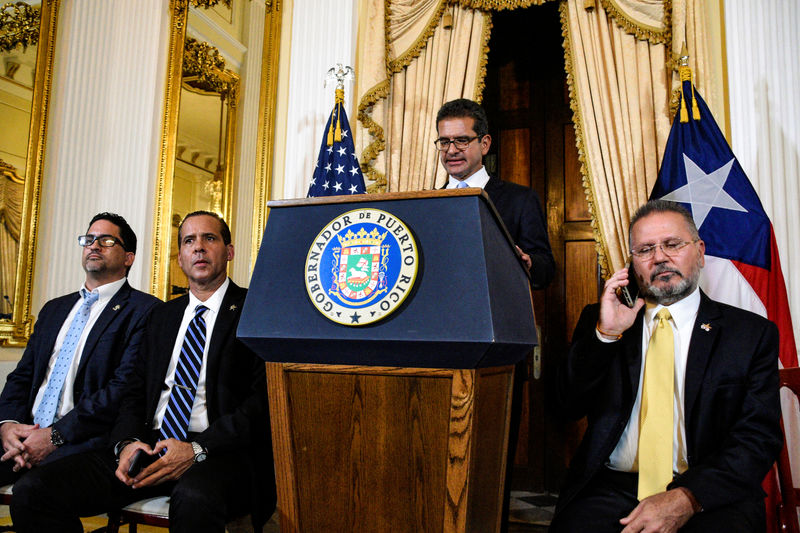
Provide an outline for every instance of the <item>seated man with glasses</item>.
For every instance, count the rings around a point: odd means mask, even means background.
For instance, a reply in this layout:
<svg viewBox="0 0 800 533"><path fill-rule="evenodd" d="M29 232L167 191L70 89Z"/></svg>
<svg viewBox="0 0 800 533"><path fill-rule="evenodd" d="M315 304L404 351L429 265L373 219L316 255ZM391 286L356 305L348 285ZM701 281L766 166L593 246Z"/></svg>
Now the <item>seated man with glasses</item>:
<svg viewBox="0 0 800 533"><path fill-rule="evenodd" d="M632 308L623 304L617 292L631 283L628 269L617 270L605 284L599 303L585 307L576 327L571 348L556 378L557 399L568 418L588 418L588 426L559 497L550 532L674 532L752 532L765 530L765 509L761 484L782 446L778 384L778 330L774 323L751 312L711 300L698 287L706 249L691 214L680 205L656 199L642 206L631 219L629 234L633 271L641 291Z"/></svg>
<svg viewBox="0 0 800 533"><path fill-rule="evenodd" d="M538 195L532 189L490 177L482 163L483 156L487 154L491 145L491 137L488 133L488 122L485 111L477 102L466 99L458 99L445 103L437 113L438 138L433 142L440 153L441 164L448 173L449 178L445 188L479 187L484 189L494 204L517 247L530 273L533 289L543 289L549 284L555 274L555 264L549 242L545 218Z"/></svg>
<svg viewBox="0 0 800 533"><path fill-rule="evenodd" d="M0 396L0 432L3 448L0 466L0 484L12 483L31 468L75 453L103 447L120 405L123 389L134 367L147 315L159 299L130 287L126 277L135 257L136 235L122 216L110 213L100 213L91 220L87 234L78 236L86 278L78 291L46 302L39 314L33 333L17 366L10 374Z"/></svg>

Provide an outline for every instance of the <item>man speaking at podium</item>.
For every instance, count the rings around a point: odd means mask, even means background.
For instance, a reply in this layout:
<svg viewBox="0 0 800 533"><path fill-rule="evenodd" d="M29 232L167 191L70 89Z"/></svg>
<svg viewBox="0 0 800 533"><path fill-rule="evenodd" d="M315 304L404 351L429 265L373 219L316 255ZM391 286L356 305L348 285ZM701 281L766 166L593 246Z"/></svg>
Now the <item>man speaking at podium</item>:
<svg viewBox="0 0 800 533"><path fill-rule="evenodd" d="M445 103L439 110L436 118L438 134L435 144L439 152L442 165L449 175L445 189L472 187L483 188L494 204L517 247L531 275L531 282L534 289L544 289L554 277L555 265L549 242L545 218L537 193L531 189L490 176L482 163L483 156L487 154L491 145L491 137L488 133L488 120L482 107L474 101L466 99L458 99Z"/></svg>

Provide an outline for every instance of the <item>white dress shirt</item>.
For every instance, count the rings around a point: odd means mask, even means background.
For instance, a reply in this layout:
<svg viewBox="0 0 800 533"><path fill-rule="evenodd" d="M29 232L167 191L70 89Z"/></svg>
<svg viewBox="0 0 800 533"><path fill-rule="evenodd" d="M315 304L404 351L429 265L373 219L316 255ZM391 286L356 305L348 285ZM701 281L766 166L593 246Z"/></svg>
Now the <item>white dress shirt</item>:
<svg viewBox="0 0 800 533"><path fill-rule="evenodd" d="M481 168L470 176L464 180L458 180L449 175L446 189L455 189L461 181L465 182L470 187L475 187L484 188L490 177L486 171L485 166L481 166Z"/></svg>
<svg viewBox="0 0 800 533"><path fill-rule="evenodd" d="M700 289L696 289L689 296L667 307L671 316L670 324L673 329L675 357L674 365L673 468L673 473L682 473L688 468L687 457L684 412L684 393L685 375L689 346L697 315L700 301ZM665 306L658 305L646 307L642 335L642 361L640 369L639 382L636 398L628 423L616 447L609 457L608 465L611 469L629 472L638 472L638 453L639 421L645 356L658 311Z"/></svg>
<svg viewBox="0 0 800 533"><path fill-rule="evenodd" d="M206 338L201 367L198 378L198 382L188 428L189 432L201 432L208 428L209 424L206 400L206 377L208 352L216 319L225 294L230 284L230 279L226 278L222 285L205 301L200 301L190 290L189 295L189 302L185 310L173 350L165 381L166 386L161 394L153 421L153 428L157 430L161 428L161 424L168 405L169 397L175 382L175 374L185 335L189 324L194 317L196 307L202 304L208 308L203 316L206 324Z"/></svg>
<svg viewBox="0 0 800 533"><path fill-rule="evenodd" d="M93 292L99 294L98 299L91 307L89 316L75 349L75 353L67 373L61 393L59 404L54 417L54 422L61 418L74 408L73 397L73 386L87 338L98 318L108 303L126 281L126 277L98 287L89 292L84 285L80 290L81 294L68 315L59 332L51 354L45 378L39 388L32 407L31 416L35 414L41 402L50 379L61 348L74 318L83 303L83 293Z"/></svg>

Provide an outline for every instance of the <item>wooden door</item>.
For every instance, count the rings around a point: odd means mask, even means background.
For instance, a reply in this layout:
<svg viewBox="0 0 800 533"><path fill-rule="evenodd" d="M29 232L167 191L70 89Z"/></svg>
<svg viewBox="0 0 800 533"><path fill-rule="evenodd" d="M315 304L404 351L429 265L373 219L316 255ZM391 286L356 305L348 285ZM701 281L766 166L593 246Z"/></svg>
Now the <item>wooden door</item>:
<svg viewBox="0 0 800 533"><path fill-rule="evenodd" d="M489 117L492 148L485 161L488 170L502 179L531 187L538 193L546 213L550 241L556 263L556 277L546 290L534 291L534 306L540 331L541 353L535 357L525 389L511 485L515 490L558 491L568 462L582 435L583 425L556 419L547 392L559 362L565 355L575 324L584 305L597 301L600 287L591 219L582 184L564 65L560 19L556 2L541 6L500 12L493 15L493 26L483 103Z"/></svg>

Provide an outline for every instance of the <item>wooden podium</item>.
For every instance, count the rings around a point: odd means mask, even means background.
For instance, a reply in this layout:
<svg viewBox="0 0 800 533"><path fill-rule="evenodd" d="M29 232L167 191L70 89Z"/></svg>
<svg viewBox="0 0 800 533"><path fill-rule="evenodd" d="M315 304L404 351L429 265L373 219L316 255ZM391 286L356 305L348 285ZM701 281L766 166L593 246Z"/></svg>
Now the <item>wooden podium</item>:
<svg viewBox="0 0 800 533"><path fill-rule="evenodd" d="M500 530L514 365L537 343L527 275L494 208L480 188L454 191L434 191L270 202L271 211L238 330L239 337L266 361L281 532L487 532ZM383 320L365 326L350 326L328 319L312 305L304 281L307 254L323 227L341 214L365 208L381 209L402 220L415 236L420 262L414 287L398 309Z"/></svg>

